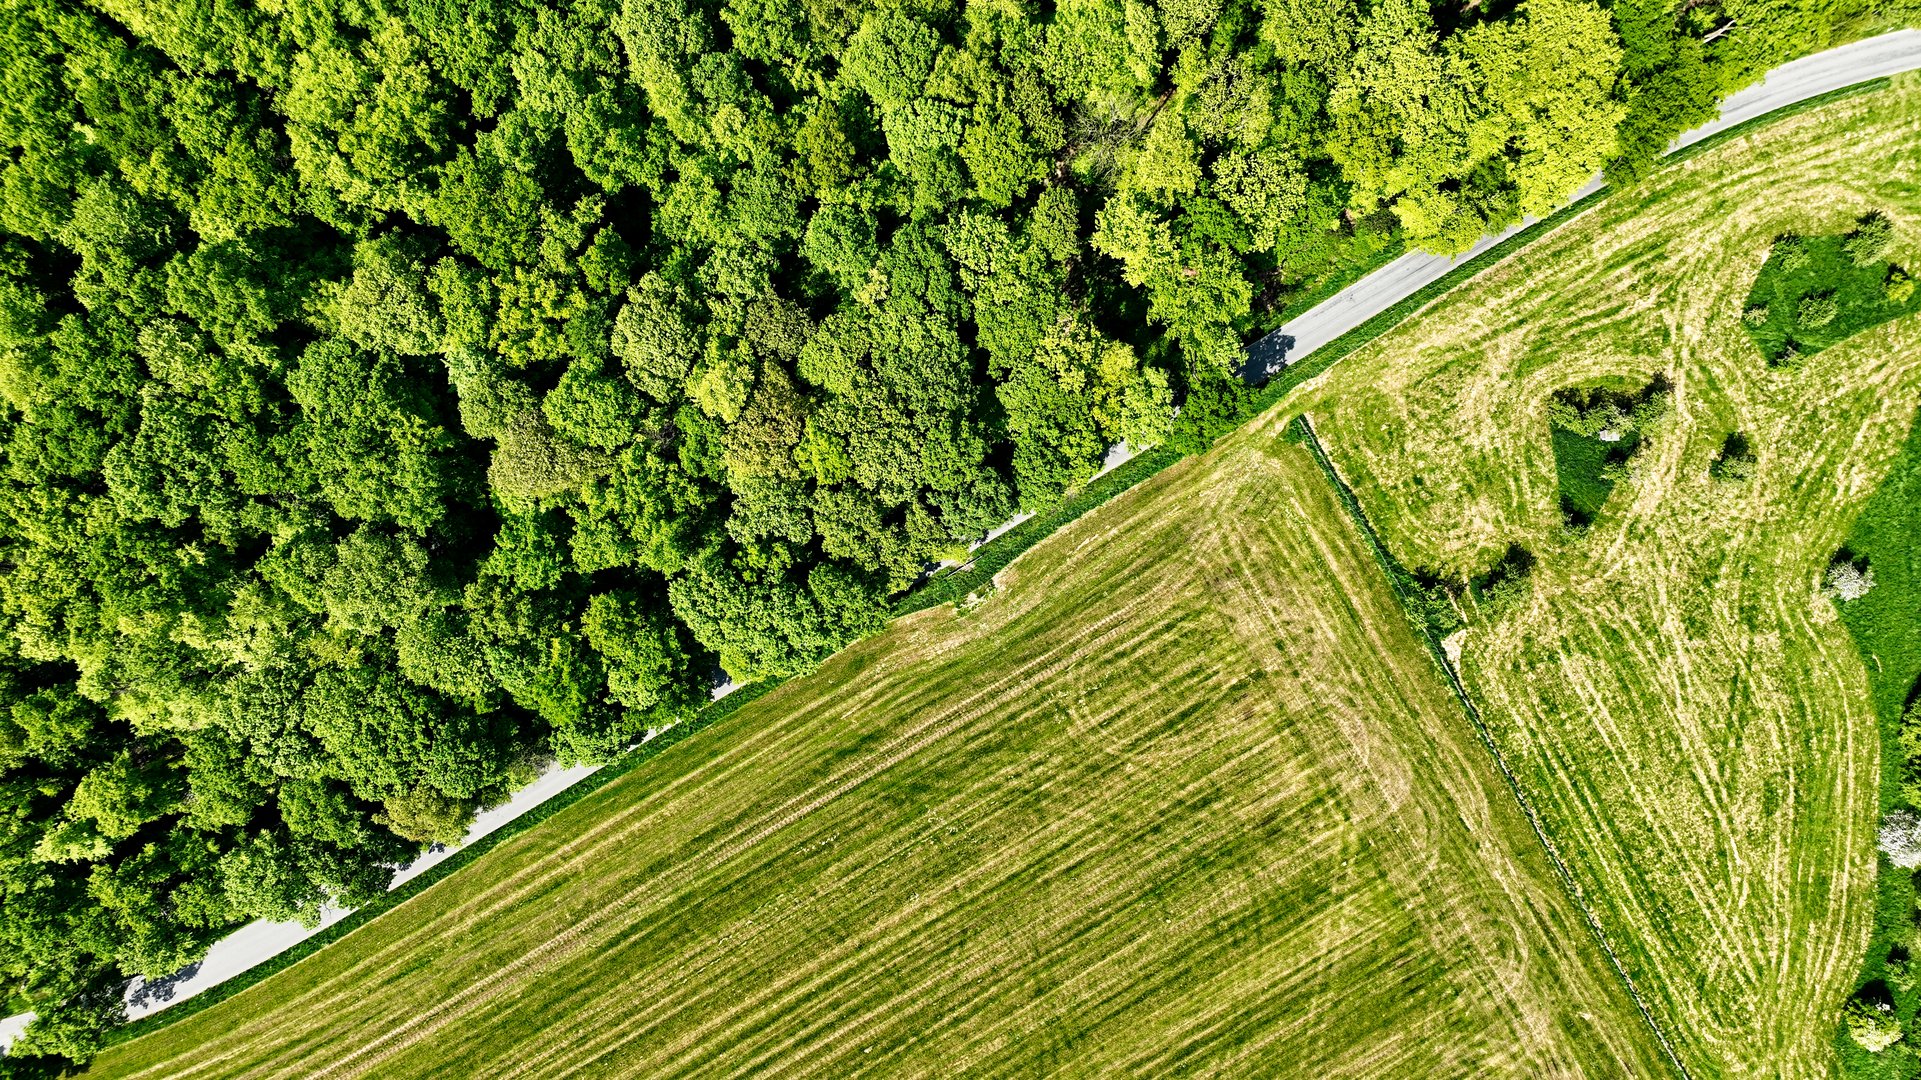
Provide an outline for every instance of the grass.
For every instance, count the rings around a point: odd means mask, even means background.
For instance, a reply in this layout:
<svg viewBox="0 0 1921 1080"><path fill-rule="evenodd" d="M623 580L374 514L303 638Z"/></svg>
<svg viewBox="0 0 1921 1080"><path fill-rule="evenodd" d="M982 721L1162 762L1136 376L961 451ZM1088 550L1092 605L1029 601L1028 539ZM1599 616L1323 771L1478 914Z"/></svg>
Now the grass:
<svg viewBox="0 0 1921 1080"><path fill-rule="evenodd" d="M94 1076L376 1076L942 1075L1651 1076L1666 1071L1650 1034L1597 949L1437 668L1307 449L1261 425L1175 466L1030 550L985 603L916 614L665 752L324 951L219 1005L102 1054Z"/></svg>
<svg viewBox="0 0 1921 1080"><path fill-rule="evenodd" d="M1921 121L1921 82L1904 77L1720 143L1605 201L1434 304L1425 317L1378 338L1280 403L1276 416L1305 410L1395 560L1458 580L1480 574L1516 543L1536 556L1524 597L1495 615L1482 608L1450 643L1464 685L1630 979L1692 1076L1832 1076L1836 1023L1872 930L1880 740L1869 674L1817 582L1909 435L1921 389L1921 320L1903 317L1860 332L1792 371L1767 366L1739 318L1775 235L1843 233L1862 210L1879 206L1897 221L1896 262L1911 262L1921 244L1921 189L1913 184L1912 133ZM1662 373L1673 382L1674 409L1657 423L1586 531L1565 530L1547 406L1559 391L1616 380L1644 383ZM1758 454L1750 479L1716 480L1708 472L1732 432L1742 432Z"/></svg>
<svg viewBox="0 0 1921 1080"><path fill-rule="evenodd" d="M1765 321L1747 327L1756 346L1771 363L1784 363L1784 355L1792 348L1798 362L1885 321L1921 311L1921 290L1900 302L1889 297L1886 285L1891 270L1885 259L1858 267L1843 249L1844 235L1804 236L1798 243L1777 244L1759 273L1742 310L1765 313ZM1825 297L1833 299L1833 319L1822 325L1808 326L1801 321L1803 303Z"/></svg>
<svg viewBox="0 0 1921 1080"><path fill-rule="evenodd" d="M1921 683L1921 416L1917 418L1904 449L1850 531L1845 547L1854 555L1868 559L1876 575L1876 587L1860 599L1839 605L1841 617L1863 657L1881 735L1883 761L1880 808L1883 812L1907 804L1900 792L1900 750L1897 739L1902 715ZM1884 859L1878 865L1876 915L1856 987L1880 983L1892 988L1899 1018L1912 1032L1914 1016L1921 1007L1921 993L1890 978L1887 963L1890 954L1913 953L1916 945L1915 888L1912 873L1897 869ZM1854 1080L1906 1080L1921 1075L1921 1054L1917 1054L1912 1033L1883 1054L1869 1054L1843 1032L1837 1032L1835 1044L1843 1065L1843 1075Z"/></svg>
<svg viewBox="0 0 1921 1080"><path fill-rule="evenodd" d="M1609 477L1609 465L1625 463L1634 448L1623 444L1627 441L1608 443L1596 437L1578 434L1559 427L1552 427L1550 432L1560 504L1565 518L1572 524L1585 527L1600 513L1615 485Z"/></svg>

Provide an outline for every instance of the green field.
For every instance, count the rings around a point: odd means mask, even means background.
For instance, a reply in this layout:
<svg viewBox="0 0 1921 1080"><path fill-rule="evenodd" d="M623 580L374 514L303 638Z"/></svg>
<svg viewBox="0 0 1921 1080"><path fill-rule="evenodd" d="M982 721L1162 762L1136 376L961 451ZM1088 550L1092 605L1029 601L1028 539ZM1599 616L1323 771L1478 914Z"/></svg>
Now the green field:
<svg viewBox="0 0 1921 1080"><path fill-rule="evenodd" d="M1879 323L1921 311L1921 297L1911 284L1898 299L1889 295L1888 282L1894 273L1906 278L1907 270L1878 259L1866 265L1856 265L1846 252L1842 235L1794 237L1776 247L1755 280L1743 312L1753 314L1757 322L1745 322L1758 348L1772 363L1796 363ZM1801 305L1813 296L1831 299L1832 320L1812 327L1800 318ZM1786 261L1792 251L1798 265Z"/></svg>
<svg viewBox="0 0 1921 1080"><path fill-rule="evenodd" d="M968 614L946 607L908 618L590 797L332 947L222 1004L101 1055L92 1076L384 1076L936 1075L1649 1076L1666 1072L1652 1037L1552 872L1499 775L1310 455L1266 425L1240 432L1209 457L1186 461L1035 548Z"/></svg>
<svg viewBox="0 0 1921 1080"><path fill-rule="evenodd" d="M1921 416L1880 489L1855 522L1845 545L1852 556L1868 560L1876 575L1876 586L1866 595L1842 606L1842 616L1864 658L1883 737L1882 809L1913 805L1913 791L1903 791L1904 772L1899 734L1902 715L1921 686L1921 488ZM1878 871L1874 930L1857 983L1890 991L1900 1019L1911 1028L1921 1005L1921 989L1905 976L1903 960L1911 961L1916 941L1916 893L1913 875L1883 860ZM1843 1033L1836 1040L1847 1076L1906 1080L1921 1074L1921 1059L1911 1035L1881 1054L1870 1054Z"/></svg>
<svg viewBox="0 0 1921 1080"><path fill-rule="evenodd" d="M1869 674L1819 579L1908 436L1921 392L1921 321L1909 315L1865 330L1791 369L1770 367L1743 322L1744 304L1778 234L1837 235L1874 207L1896 220L1895 262L1912 266L1921 250L1921 201L1913 134L1921 122L1921 84L1906 76L1889 89L1827 105L1723 144L1607 200L1353 355L1280 407L1307 410L1360 503L1400 563L1445 579L1473 578L1516 544L1536 558L1520 601L1477 613L1450 643L1465 683L1657 1020L1694 1076L1832 1076L1840 1005L1856 979L1872 923L1880 749ZM1557 392L1616 380L1639 384L1665 373L1675 398L1585 530L1565 529L1546 407ZM1748 480L1711 479L1710 465L1739 431L1759 458Z"/></svg>
<svg viewBox="0 0 1921 1080"><path fill-rule="evenodd" d="M1551 430L1551 445L1555 461L1560 504L1566 519L1572 524L1583 526L1599 514L1615 484L1605 474L1612 447L1596 438L1556 428Z"/></svg>

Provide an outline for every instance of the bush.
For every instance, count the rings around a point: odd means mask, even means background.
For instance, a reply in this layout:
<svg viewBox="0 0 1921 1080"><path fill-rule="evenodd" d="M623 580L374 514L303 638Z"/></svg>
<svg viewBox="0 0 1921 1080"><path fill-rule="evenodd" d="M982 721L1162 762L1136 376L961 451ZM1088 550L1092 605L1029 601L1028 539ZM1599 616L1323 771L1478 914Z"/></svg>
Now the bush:
<svg viewBox="0 0 1921 1080"><path fill-rule="evenodd" d="M1900 725L1897 738L1903 764L1903 777L1900 796L1907 804L1921 806L1921 701L1917 701L1905 711Z"/></svg>
<svg viewBox="0 0 1921 1080"><path fill-rule="evenodd" d="M1797 311L1797 323L1806 328L1819 328L1832 323L1839 313L1838 302L1832 292L1809 293L1800 300Z"/></svg>
<svg viewBox="0 0 1921 1080"><path fill-rule="evenodd" d="M1714 480L1735 482L1748 480L1752 475L1756 462L1756 456L1749 442L1743 434L1736 432L1728 436L1719 455L1710 465L1709 474Z"/></svg>
<svg viewBox="0 0 1921 1080"><path fill-rule="evenodd" d="M1824 578L1824 592L1835 599L1844 602L1858 599L1873 589L1875 583L1872 565L1864 567L1849 559L1843 558L1834 562L1827 571Z"/></svg>
<svg viewBox="0 0 1921 1080"><path fill-rule="evenodd" d="M1797 234L1789 233L1777 239L1773 249L1773 257L1778 259L1782 270L1790 272L1799 270L1808 266L1811 260L1811 255L1807 248L1805 239Z"/></svg>
<svg viewBox="0 0 1921 1080"><path fill-rule="evenodd" d="M1893 243L1893 223L1880 211L1873 211L1860 218L1854 231L1848 235L1842 247L1857 266L1868 266L1885 257Z"/></svg>
<svg viewBox="0 0 1921 1080"><path fill-rule="evenodd" d="M1764 304L1749 306L1742 314L1743 321L1748 327L1759 328L1768 322L1771 312L1769 307Z"/></svg>
<svg viewBox="0 0 1921 1080"><path fill-rule="evenodd" d="M1417 571L1409 575L1408 606L1412 614L1436 638L1445 638L1463 625L1453 592L1444 581L1432 573Z"/></svg>
<svg viewBox="0 0 1921 1080"><path fill-rule="evenodd" d="M1899 266L1891 266L1884 288L1886 297L1891 303L1904 305L1913 297L1916 287L1916 282L1908 272Z"/></svg>
<svg viewBox="0 0 1921 1080"><path fill-rule="evenodd" d="M1514 543L1490 569L1473 583L1473 591L1482 606L1484 616L1492 620L1519 606L1528 593L1532 571L1536 564L1536 558L1527 549Z"/></svg>
<svg viewBox="0 0 1921 1080"><path fill-rule="evenodd" d="M1903 1033L1891 1003L1883 1001L1868 1001L1858 996L1850 1000L1844 1011L1844 1019L1851 1038L1866 1050L1875 1053L1884 1051L1902 1038Z"/></svg>
<svg viewBox="0 0 1921 1080"><path fill-rule="evenodd" d="M1775 355L1771 362L1771 366L1787 369L1799 368L1803 362L1804 357L1799 344L1790 339L1784 342L1780 352Z"/></svg>
<svg viewBox="0 0 1921 1080"><path fill-rule="evenodd" d="M1547 409L1549 424L1580 436L1597 438L1605 442L1619 442L1630 435L1644 432L1667 413L1671 406L1671 385L1664 375L1657 374L1641 391L1631 393L1591 387L1559 391L1550 402Z"/></svg>

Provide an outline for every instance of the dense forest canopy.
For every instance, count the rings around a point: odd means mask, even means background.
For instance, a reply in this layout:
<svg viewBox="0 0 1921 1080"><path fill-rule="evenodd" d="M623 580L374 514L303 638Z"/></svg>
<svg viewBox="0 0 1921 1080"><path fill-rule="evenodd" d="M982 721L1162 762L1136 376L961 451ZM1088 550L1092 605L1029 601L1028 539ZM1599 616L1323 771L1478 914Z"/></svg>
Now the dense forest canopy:
<svg viewBox="0 0 1921 1080"><path fill-rule="evenodd" d="M170 974L245 920L313 917L324 899L356 904L426 843L448 841L547 760L598 761L702 705L717 665L739 681L796 674L882 623L891 597L1017 510L1044 505L1091 477L1109 444L1201 439L1233 390L1244 340L1304 292L1409 243L1444 250L1556 204L1598 168L1631 178L1732 86L1877 17L1863 0L1542 0L1429 8L1409 0L891 0L878 6L827 0L94 0L0 0L0 812L0 969L12 1006L43 1014L19 1053L85 1057L116 1013L121 979Z"/></svg>

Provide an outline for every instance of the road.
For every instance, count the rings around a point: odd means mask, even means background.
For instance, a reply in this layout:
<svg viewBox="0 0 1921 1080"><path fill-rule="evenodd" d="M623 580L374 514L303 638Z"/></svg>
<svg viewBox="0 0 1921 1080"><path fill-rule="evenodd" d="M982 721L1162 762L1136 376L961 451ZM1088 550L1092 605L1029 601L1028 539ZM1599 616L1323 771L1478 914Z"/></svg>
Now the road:
<svg viewBox="0 0 1921 1080"><path fill-rule="evenodd" d="M1497 236L1485 237L1466 253L1453 257L1416 253L1404 255L1294 319L1250 348L1250 368L1264 373L1295 362L1444 275L1449 269L1525 227L1526 222ZM1864 81L1921 67L1921 31L1902 30L1810 56L1775 69L1764 80L1728 97L1718 119L1677 138L1669 152L1789 104ZM322 926L310 929L295 923L254 922L217 943L201 963L157 986L137 981L128 989L128 1016L134 1019L163 1009L286 951L348 913L331 909L324 914ZM488 833L563 790L593 770L580 768L550 771L505 804L479 815L468 836L469 842ZM31 1017L31 1013L0 1020L0 1053ZM424 857L396 875L396 886L426 869L447 855L442 850ZM1132 455L1117 447L1102 471ZM1602 186L1598 176L1573 197L1581 198Z"/></svg>
<svg viewBox="0 0 1921 1080"><path fill-rule="evenodd" d="M1531 219L1500 234L1485 237L1462 255L1448 256L1416 252L1405 254L1292 320L1250 347L1247 374L1256 380L1296 362L1441 277L1461 261L1478 254L1532 223ZM1718 119L1681 135L1669 148L1670 153L1716 133L1799 101L1872 79L1921 68L1921 30L1900 30L1796 60L1771 71L1763 80L1727 97ZM1571 202L1599 190L1603 181L1597 176L1570 198Z"/></svg>

